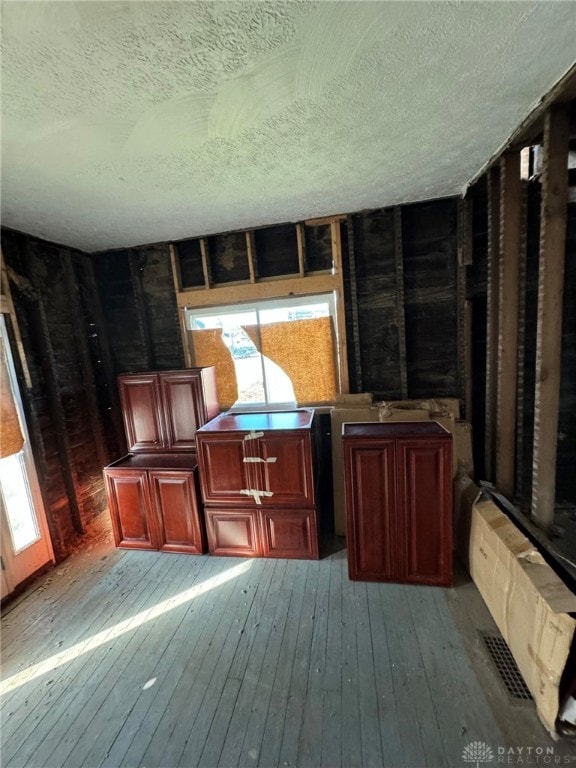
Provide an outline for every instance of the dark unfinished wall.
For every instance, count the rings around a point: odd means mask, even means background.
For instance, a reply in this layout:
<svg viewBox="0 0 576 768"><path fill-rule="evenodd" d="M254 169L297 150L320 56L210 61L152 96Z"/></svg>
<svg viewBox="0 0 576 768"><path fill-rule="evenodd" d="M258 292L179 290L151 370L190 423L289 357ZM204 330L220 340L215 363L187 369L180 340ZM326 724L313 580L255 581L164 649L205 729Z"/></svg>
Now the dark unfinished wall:
<svg viewBox="0 0 576 768"><path fill-rule="evenodd" d="M348 300L347 315L352 316L354 300L357 319L355 325L348 320L349 343L353 352L349 356L350 378L354 388L371 392L379 399L391 400L400 398L461 397L458 366L458 306L457 283L458 247L458 212L456 199L448 199L356 214L348 220L348 258L344 260Z"/></svg>
<svg viewBox="0 0 576 768"><path fill-rule="evenodd" d="M107 330L114 374L152 370L177 369L183 367L184 362L172 273L169 247L166 243L136 248L104 252L93 257L101 304Z"/></svg>
<svg viewBox="0 0 576 768"><path fill-rule="evenodd" d="M18 233L2 230L2 252L8 269L16 314L21 332L32 385L28 388L20 374L20 384L41 488L56 556L60 560L69 553L92 519L104 509L106 504L101 469L111 456L103 425L98 399L97 385L102 376L100 339L94 315L98 302L90 258L80 252Z"/></svg>

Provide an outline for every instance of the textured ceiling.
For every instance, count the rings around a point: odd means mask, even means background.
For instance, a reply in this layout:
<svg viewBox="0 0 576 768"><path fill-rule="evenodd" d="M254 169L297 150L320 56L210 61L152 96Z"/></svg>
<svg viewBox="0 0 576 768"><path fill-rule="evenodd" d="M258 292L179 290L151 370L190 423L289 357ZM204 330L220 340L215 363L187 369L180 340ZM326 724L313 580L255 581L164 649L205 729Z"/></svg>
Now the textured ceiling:
<svg viewBox="0 0 576 768"><path fill-rule="evenodd" d="M576 3L570 2L281 2L274 0L250 2L44 2L3 2L2 159L2 218L5 225L89 251L190 236L457 194L537 102L573 63L576 51Z"/></svg>

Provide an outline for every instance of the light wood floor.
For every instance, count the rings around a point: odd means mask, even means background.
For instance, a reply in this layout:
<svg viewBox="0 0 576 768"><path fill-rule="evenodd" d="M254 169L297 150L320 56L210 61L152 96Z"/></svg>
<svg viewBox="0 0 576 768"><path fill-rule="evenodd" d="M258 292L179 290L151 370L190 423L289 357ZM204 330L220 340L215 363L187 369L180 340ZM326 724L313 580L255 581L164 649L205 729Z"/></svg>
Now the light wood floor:
<svg viewBox="0 0 576 768"><path fill-rule="evenodd" d="M126 766L169 767L297 766L414 768L463 765L462 750L470 741L483 741L493 747L510 743L509 706L484 667L479 679L469 641L454 612L459 591L352 582L347 579L345 550L319 561L247 560L110 550L58 568L4 613L2 637L2 764L5 768ZM530 725L531 744L552 744L530 710L513 714Z"/></svg>

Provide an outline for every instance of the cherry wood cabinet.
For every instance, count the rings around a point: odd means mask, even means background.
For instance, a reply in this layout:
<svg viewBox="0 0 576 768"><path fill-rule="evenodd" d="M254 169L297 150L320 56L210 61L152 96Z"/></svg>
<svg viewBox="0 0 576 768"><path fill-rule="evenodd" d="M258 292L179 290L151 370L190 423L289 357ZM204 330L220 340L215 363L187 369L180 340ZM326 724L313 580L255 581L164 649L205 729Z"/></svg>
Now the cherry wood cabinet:
<svg viewBox="0 0 576 768"><path fill-rule="evenodd" d="M219 413L214 368L193 368L177 371L153 372L121 375L117 378L128 448L130 452L196 451L196 430Z"/></svg>
<svg viewBox="0 0 576 768"><path fill-rule="evenodd" d="M202 494L205 505L209 548L213 554L296 558L318 558L318 549L316 471L317 441L313 408L292 411L245 414L224 413L197 431L197 445Z"/></svg>
<svg viewBox="0 0 576 768"><path fill-rule="evenodd" d="M122 458L104 469L109 505L116 545L125 548L148 549L199 554L205 551L205 537L197 499L197 469L196 456L189 454L176 454L154 455L134 454Z"/></svg>
<svg viewBox="0 0 576 768"><path fill-rule="evenodd" d="M450 433L436 422L398 422L394 423L343 424L343 440L349 576L352 580L379 581L450 586L452 579L452 442Z"/></svg>

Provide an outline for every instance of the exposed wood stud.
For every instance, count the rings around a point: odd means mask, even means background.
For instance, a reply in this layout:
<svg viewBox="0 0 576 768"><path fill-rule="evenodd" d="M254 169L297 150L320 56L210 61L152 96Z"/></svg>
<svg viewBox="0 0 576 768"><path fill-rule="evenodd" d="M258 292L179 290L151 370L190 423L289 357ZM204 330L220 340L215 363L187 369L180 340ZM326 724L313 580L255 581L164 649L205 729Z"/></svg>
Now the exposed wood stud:
<svg viewBox="0 0 576 768"><path fill-rule="evenodd" d="M408 395L407 364L406 339L405 316L404 275L403 260L402 223L401 210L400 206L394 206L394 246L396 287L395 291L396 297L396 320L398 335L398 360L401 398L406 399Z"/></svg>
<svg viewBox="0 0 576 768"><path fill-rule="evenodd" d="M469 224L471 205L471 200L459 200L457 209L458 255L456 282L457 345L458 351L458 396L464 401L466 414L471 411L471 403L466 402L468 374L467 363L471 358L469 351L472 339L467 335L466 316L466 299L467 285L466 264L471 262L470 254L472 250L471 231Z"/></svg>
<svg viewBox="0 0 576 768"><path fill-rule="evenodd" d="M115 366L109 339L109 330L105 315L103 311L95 273L94 259L90 260L89 280L92 297L92 310L97 326L97 332L100 339L100 351L112 408L111 416L117 443L123 451L125 448L125 437L124 426L122 421Z"/></svg>
<svg viewBox="0 0 576 768"><path fill-rule="evenodd" d="M280 298L292 295L311 295L321 293L329 293L337 289L341 285L337 275L327 274L319 274L300 277L283 278L260 281L253 284L245 283L239 285L226 284L215 286L209 290L191 290L179 292L177 299L179 307L202 307L261 300L269 298Z"/></svg>
<svg viewBox="0 0 576 768"><path fill-rule="evenodd" d="M518 331L517 380L516 446L516 459L515 482L516 496L523 499L524 487L524 431L525 427L524 420L525 350L526 324L526 292L527 270L527 210L528 188L527 182L522 181L520 249L519 266Z"/></svg>
<svg viewBox="0 0 576 768"><path fill-rule="evenodd" d="M249 230L245 232L247 252L248 264L249 269L250 283L254 284L257 280L258 277L257 260L255 239L254 230Z"/></svg>
<svg viewBox="0 0 576 768"><path fill-rule="evenodd" d="M496 417L498 328L499 286L499 270L500 204L500 168L496 166L489 171L488 178L488 242L487 265L487 323L486 338L487 342L486 357L486 392L485 415L485 472L488 479L493 481L495 477Z"/></svg>
<svg viewBox="0 0 576 768"><path fill-rule="evenodd" d="M212 286L211 272L210 268L208 252L208 242L206 238L200 238L199 241L202 264L202 267L204 279L204 285L205 289L210 289Z"/></svg>
<svg viewBox="0 0 576 768"><path fill-rule="evenodd" d="M504 154L501 160L500 220L498 343L496 470L496 486L508 498L513 498L515 476L516 408L519 277L520 247L520 219L522 200L520 172L520 152Z"/></svg>
<svg viewBox="0 0 576 768"><path fill-rule="evenodd" d="M298 251L298 257L299 273L300 277L304 277L306 272L306 239L304 225L301 223L297 223L296 226L297 243Z"/></svg>
<svg viewBox="0 0 576 768"><path fill-rule="evenodd" d="M348 269L350 285L352 336L354 355L355 379L355 384L357 392L363 392L363 383L359 327L358 304L358 294L356 270L355 240L354 233L354 220L352 216L347 216L347 223L348 255Z"/></svg>
<svg viewBox="0 0 576 768"><path fill-rule="evenodd" d="M73 454L68 435L65 413L58 386L58 373L56 360L45 307L40 293L35 303L34 321L36 334L44 351L44 361L48 368L45 381L49 410L54 421L56 442L58 449L60 464L70 511L70 515L74 528L78 534L83 534L84 530L77 498L73 470L74 463ZM34 273L31 263L31 259L28 247L25 248L24 261L27 266L26 271L30 274Z"/></svg>
<svg viewBox="0 0 576 768"><path fill-rule="evenodd" d="M305 226L315 227L328 225L335 221L345 221L347 217L346 213L334 216L313 218L314 219L308 219L303 222Z"/></svg>
<svg viewBox="0 0 576 768"><path fill-rule="evenodd" d="M342 251L341 246L341 242L340 219L335 219L331 221L332 258L333 256L333 268L335 273L341 273L342 258L341 255Z"/></svg>
<svg viewBox="0 0 576 768"><path fill-rule="evenodd" d="M466 301L464 311L465 360L465 376L464 415L467 421L472 422L473 418L474 386L473 388L473 346L472 342L473 336L473 306L472 301Z"/></svg>
<svg viewBox="0 0 576 768"><path fill-rule="evenodd" d="M178 318L184 358L186 367L192 367L192 359L188 334L186 326L185 310L177 306ZM178 300L178 295L182 287L178 256L175 245L170 243L169 247L172 270L175 291L176 303Z"/></svg>
<svg viewBox="0 0 576 768"><path fill-rule="evenodd" d="M86 337L83 313L78 285L70 252L66 250L61 252L67 289L71 304L74 326L74 336L78 355L81 365L81 371L87 403L91 427L100 465L105 466L110 460L104 437L99 409L93 366Z"/></svg>
<svg viewBox="0 0 576 768"><path fill-rule="evenodd" d="M153 369L155 366L154 353L146 310L146 303L142 283L140 261L138 252L129 249L128 256L134 297L135 299L136 310L146 357L146 369Z"/></svg>
<svg viewBox="0 0 576 768"><path fill-rule="evenodd" d="M173 243L169 243L169 249L172 274L175 292L177 295L182 289L182 282L181 277L179 256L176 247Z"/></svg>
<svg viewBox="0 0 576 768"><path fill-rule="evenodd" d="M546 94L539 103L507 140L479 170L473 178L468 182L468 188L472 187L488 170L497 165L497 161L505 150L513 151L520 150L532 142L543 132L546 112L553 104L568 103L576 98L576 64L573 64L566 74Z"/></svg>
<svg viewBox="0 0 576 768"><path fill-rule="evenodd" d="M545 117L539 266L534 437L532 514L541 527L548 528L554 523L558 416L561 369L562 320L568 184L568 155L570 132L570 116L568 106L550 108Z"/></svg>
<svg viewBox="0 0 576 768"><path fill-rule="evenodd" d="M336 286L335 291L337 304L336 309L337 326L336 330L337 336L339 383L339 392L344 393L349 393L348 357L346 333L344 291L342 267L341 218L334 218L331 222L331 231L333 266ZM298 279L303 282L312 278Z"/></svg>
<svg viewBox="0 0 576 768"><path fill-rule="evenodd" d="M11 289L5 263L0 250L0 262L2 266L1 273L1 286L4 306L1 312L6 312L10 317L13 332L19 360L25 383L27 388L31 390L32 384L29 369L16 314L12 298Z"/></svg>

